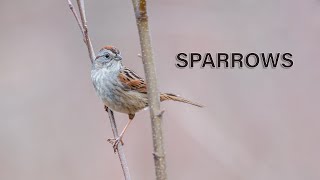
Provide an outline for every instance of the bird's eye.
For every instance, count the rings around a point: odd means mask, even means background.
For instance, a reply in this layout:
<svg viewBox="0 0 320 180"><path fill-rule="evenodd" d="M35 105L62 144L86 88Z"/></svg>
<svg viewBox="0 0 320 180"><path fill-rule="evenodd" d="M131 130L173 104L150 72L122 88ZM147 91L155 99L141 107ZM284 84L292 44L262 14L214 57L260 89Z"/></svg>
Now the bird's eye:
<svg viewBox="0 0 320 180"><path fill-rule="evenodd" d="M110 54L108 53L104 56L107 58L111 57L110 56Z"/></svg>

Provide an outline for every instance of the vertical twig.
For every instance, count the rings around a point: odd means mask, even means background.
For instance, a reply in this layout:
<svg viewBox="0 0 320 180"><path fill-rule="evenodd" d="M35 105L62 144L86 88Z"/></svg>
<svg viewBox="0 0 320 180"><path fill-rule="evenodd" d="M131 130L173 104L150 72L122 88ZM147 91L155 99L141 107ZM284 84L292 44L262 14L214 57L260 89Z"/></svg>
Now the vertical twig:
<svg viewBox="0 0 320 180"><path fill-rule="evenodd" d="M84 0L77 0L77 2L81 19L82 25L83 29L82 27L84 41L87 46L89 54L91 61L92 64L94 62L95 56L92 45L90 38L88 34L88 30L86 17L85 12L84 4Z"/></svg>
<svg viewBox="0 0 320 180"><path fill-rule="evenodd" d="M95 60L95 53L94 53L92 45L88 32L87 22L85 12L84 4L84 0L77 0L77 4L79 9L80 17L80 19L78 16L71 1L72 0L67 0L68 2L69 7L73 14L75 18L83 36L84 43L86 44L88 50L91 63ZM118 148L118 154L123 172L125 177L125 180L131 180L129 169L127 163L125 154L121 143L119 143ZM119 137L116 124L112 110L108 109L108 112L112 130L115 139Z"/></svg>
<svg viewBox="0 0 320 180"><path fill-rule="evenodd" d="M131 180L129 170L126 159L122 143L120 142L118 145L117 150L119 157L120 161L123 171L125 178L125 180ZM108 112L111 125L113 133L115 139L119 137L115 120L113 112L110 108L108 108Z"/></svg>
<svg viewBox="0 0 320 180"><path fill-rule="evenodd" d="M153 52L151 44L149 29L147 11L146 4L146 0L132 0L133 5L136 18L136 21L139 33L143 64L146 77L148 96L148 101L150 109L150 113L152 124L152 129L154 152L154 157L156 177L157 180L167 180L166 168L166 164L164 148L162 130L162 114L160 110L160 101L159 92L157 87L157 83L155 66L153 56Z"/></svg>

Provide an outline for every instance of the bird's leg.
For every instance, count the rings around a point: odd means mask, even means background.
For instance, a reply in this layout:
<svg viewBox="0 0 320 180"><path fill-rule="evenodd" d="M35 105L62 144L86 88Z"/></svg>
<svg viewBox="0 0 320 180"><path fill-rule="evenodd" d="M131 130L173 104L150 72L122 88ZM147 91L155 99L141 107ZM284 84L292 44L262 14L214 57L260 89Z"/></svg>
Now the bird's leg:
<svg viewBox="0 0 320 180"><path fill-rule="evenodd" d="M112 144L115 144L113 143L117 140L114 138L109 138L107 141ZM104 108L106 112L108 112L108 108L105 104L104 107ZM122 140L121 138L121 144L124 145L123 141ZM115 152L116 152L116 151L115 150Z"/></svg>
<svg viewBox="0 0 320 180"><path fill-rule="evenodd" d="M122 140L122 139L124 135L124 134L132 121L135 115L136 114L129 114L129 120L120 134L119 137L118 136L115 140L114 138L112 139L108 139L108 142L112 144L114 149L114 152L116 152L118 147L119 142L121 142L122 146L124 144Z"/></svg>

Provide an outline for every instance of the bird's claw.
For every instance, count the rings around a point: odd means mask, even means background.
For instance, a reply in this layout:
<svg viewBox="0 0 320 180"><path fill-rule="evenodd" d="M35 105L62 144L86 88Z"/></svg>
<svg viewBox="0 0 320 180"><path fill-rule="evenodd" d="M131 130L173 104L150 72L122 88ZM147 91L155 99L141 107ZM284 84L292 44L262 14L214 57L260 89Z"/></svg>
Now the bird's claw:
<svg viewBox="0 0 320 180"><path fill-rule="evenodd" d="M116 138L111 138L107 140L109 143L113 145L114 152L115 154L118 150L118 146L120 141L122 146L123 144L124 146L124 144L121 137L117 137L119 138L114 139Z"/></svg>

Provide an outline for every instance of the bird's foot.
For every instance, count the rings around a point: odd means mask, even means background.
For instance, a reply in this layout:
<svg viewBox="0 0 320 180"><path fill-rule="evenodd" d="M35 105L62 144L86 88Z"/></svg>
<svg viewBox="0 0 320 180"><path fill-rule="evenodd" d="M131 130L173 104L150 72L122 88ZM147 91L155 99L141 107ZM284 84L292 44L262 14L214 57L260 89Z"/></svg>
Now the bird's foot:
<svg viewBox="0 0 320 180"><path fill-rule="evenodd" d="M117 137L119 138L114 139L116 138L111 138L107 140L107 141L113 145L114 152L115 154L118 150L118 146L120 141L122 146L123 145L124 145L122 138L123 137Z"/></svg>

